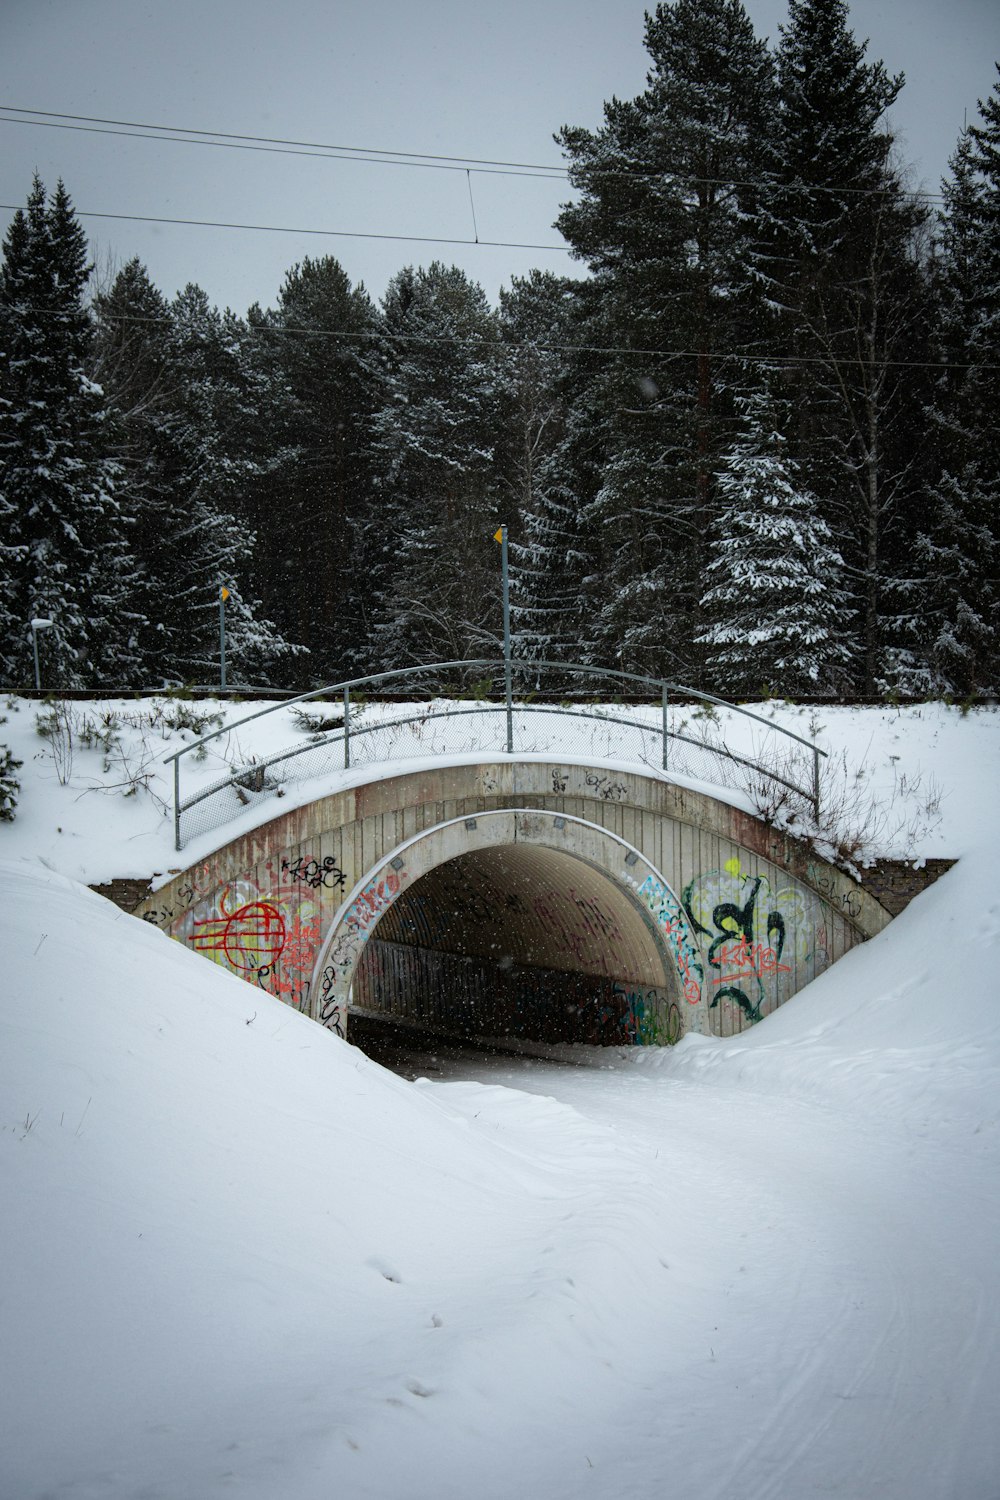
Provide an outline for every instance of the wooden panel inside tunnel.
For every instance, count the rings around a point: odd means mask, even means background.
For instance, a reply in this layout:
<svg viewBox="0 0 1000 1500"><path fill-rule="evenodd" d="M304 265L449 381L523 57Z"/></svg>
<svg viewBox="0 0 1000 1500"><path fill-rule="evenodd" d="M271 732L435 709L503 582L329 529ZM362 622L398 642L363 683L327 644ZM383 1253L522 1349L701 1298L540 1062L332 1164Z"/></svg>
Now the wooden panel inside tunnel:
<svg viewBox="0 0 1000 1500"><path fill-rule="evenodd" d="M430 870L395 902L366 946L354 976L351 1017L380 1017L444 1037L522 1043L582 1043L599 1046L673 1044L683 1032L683 1009L653 931L627 892L602 872L574 856L544 847L520 845L469 851Z"/></svg>

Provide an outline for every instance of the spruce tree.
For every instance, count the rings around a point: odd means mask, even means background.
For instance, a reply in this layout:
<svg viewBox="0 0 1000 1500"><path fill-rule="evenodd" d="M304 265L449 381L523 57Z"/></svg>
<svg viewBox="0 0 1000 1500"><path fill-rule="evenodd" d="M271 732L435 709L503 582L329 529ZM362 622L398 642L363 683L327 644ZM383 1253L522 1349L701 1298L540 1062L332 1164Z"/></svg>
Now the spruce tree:
<svg viewBox="0 0 1000 1500"><path fill-rule="evenodd" d="M964 695L1000 689L1000 539L1000 439L997 416L1000 411L1000 372L997 368L1000 345L1000 83L986 101L979 104L981 122L965 130L950 163L935 267L938 313L933 347L941 368L928 409L928 444L933 464L917 551L924 570L913 605L920 624L917 650L929 666L932 687Z"/></svg>
<svg viewBox="0 0 1000 1500"><path fill-rule="evenodd" d="M435 262L426 268L402 270L391 282L384 299L383 400L373 425L378 478L382 555L373 560L373 598L369 622L385 670L412 663L497 655L501 636L493 534L499 521L494 463L497 398L497 326L482 289L458 269Z"/></svg>
<svg viewBox="0 0 1000 1500"><path fill-rule="evenodd" d="M580 411L579 368L573 347L579 302L578 285L571 280L536 271L525 278L513 278L510 288L501 290L499 312L501 338L499 439L497 457L500 502L510 533L512 626L519 658L578 661L582 639L581 595L587 560L580 539L580 503L574 459L575 417Z"/></svg>
<svg viewBox="0 0 1000 1500"><path fill-rule="evenodd" d="M254 537L239 512L248 472L246 423L241 426L242 331L237 319L220 317L199 287L188 287L171 306L151 282L144 267L135 259L123 268L108 291L97 298L97 369L108 395L112 416L109 429L120 468L122 502L130 517L137 565L137 585L147 619L139 638L142 671L136 686L173 681L208 683L217 681L219 669L218 601L220 588L226 587L227 660L231 680L266 673L289 651L283 639L267 621L246 589Z"/></svg>
<svg viewBox="0 0 1000 1500"><path fill-rule="evenodd" d="M320 681L358 675L372 666L371 649L365 616L368 600L369 547L379 524L375 501L371 427L381 391L377 360L378 314L363 286L354 287L333 256L298 263L287 274L273 313L251 313L252 355L259 386L257 431L268 436L259 475L252 488L254 525L258 536L256 563L268 609L290 634L310 646L310 670Z"/></svg>
<svg viewBox="0 0 1000 1500"><path fill-rule="evenodd" d="M714 524L703 609L709 624L701 639L707 649L707 678L721 694L739 696L831 691L843 682L850 655L843 640L846 627L842 564L814 496L800 484L772 401L763 389L739 402L743 431L729 449L717 483L720 501Z"/></svg>
<svg viewBox="0 0 1000 1500"><path fill-rule="evenodd" d="M761 195L761 237L755 270L775 317L771 340L777 369L783 369L794 416L789 434L794 459L802 464L844 556L859 633L855 681L866 694L877 690L893 633L886 623L896 608L907 549L905 537L920 488L911 460L920 426L920 392L912 370L925 357L926 295L917 252L924 212L905 193L892 164L893 141L884 117L903 85L902 75L890 77L881 61L865 61L866 46L850 32L846 0L790 0L788 25L783 27L778 56L779 105L770 134L771 169L768 190Z"/></svg>
<svg viewBox="0 0 1000 1500"><path fill-rule="evenodd" d="M245 322L227 310L220 314L200 287L189 284L170 304L171 322L170 357L185 371L177 414L182 463L178 492L186 512L188 536L202 538L196 577L189 573L189 588L201 587L203 577L212 584L211 600L223 585L231 591L227 611L227 654L244 678L268 680L305 650L299 642L289 641L265 614L252 581L256 537L251 520L249 498L262 466L256 450L258 412L247 382L249 331ZM188 671L211 672L217 657L214 635L217 613L211 605L190 616L198 634L192 639Z"/></svg>
<svg viewBox="0 0 1000 1500"><path fill-rule="evenodd" d="M90 274L85 237L61 181L50 199L37 176L25 210L17 210L6 237L0 281L0 512L5 526L0 554L4 661L14 680L30 681L32 669L28 629L33 617L53 622L40 641L46 658L46 679L64 687L110 687L130 678L136 662L136 638L141 619L125 518L116 494L120 471L108 452L107 415L102 392L89 373L93 324L83 298Z"/></svg>
<svg viewBox="0 0 1000 1500"><path fill-rule="evenodd" d="M597 538L601 553L591 576L589 607L595 626L594 654L637 670L698 674L697 624L702 572L714 498L712 479L732 405L735 367L718 353L753 349L760 335L753 281L751 227L763 165L761 151L773 98L773 64L739 0L672 0L647 15L645 41L652 60L645 92L633 101L610 100L600 132L565 128L559 135L580 200L564 208L557 225L593 273L593 319L586 343L621 351L603 364L598 387L604 452L600 485L587 506L586 525Z"/></svg>

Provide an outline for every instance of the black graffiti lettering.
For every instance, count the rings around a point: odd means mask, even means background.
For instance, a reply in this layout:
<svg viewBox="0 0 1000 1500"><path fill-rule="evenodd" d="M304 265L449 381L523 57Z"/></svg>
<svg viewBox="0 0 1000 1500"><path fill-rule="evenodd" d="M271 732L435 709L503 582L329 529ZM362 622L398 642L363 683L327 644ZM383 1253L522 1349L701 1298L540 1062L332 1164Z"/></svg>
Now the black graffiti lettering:
<svg viewBox="0 0 1000 1500"><path fill-rule="evenodd" d="M778 912L769 912L767 920L767 939L768 947L772 951L776 964L780 959L786 942L786 925L783 916Z"/></svg>
<svg viewBox="0 0 1000 1500"><path fill-rule="evenodd" d="M713 909L712 920L718 934L710 945L708 956L709 965L719 968L723 962L716 957L731 943L733 936L741 936L748 946L752 945L756 899L761 883L761 878L757 877L754 882L749 897L741 908L734 902L721 902Z"/></svg>
<svg viewBox="0 0 1000 1500"><path fill-rule="evenodd" d="M291 864L287 858L282 858L281 871L288 874L293 881L303 882L313 889L340 889L346 884L346 876L337 864L333 856L325 856L321 862L312 857L301 856Z"/></svg>
<svg viewBox="0 0 1000 1500"><path fill-rule="evenodd" d="M605 800L622 800L627 794L627 788L623 783L613 781L606 776L601 777L587 771L585 778L587 785L597 792L600 797Z"/></svg>
<svg viewBox="0 0 1000 1500"><path fill-rule="evenodd" d="M761 1019L760 998L755 1006L744 990L735 985L728 985L719 989L710 1002L710 1008L717 1008L723 999L731 999L751 1023L755 1023Z"/></svg>
<svg viewBox="0 0 1000 1500"><path fill-rule="evenodd" d="M773 973L777 968L786 938L785 921L779 912L769 912L767 919L767 946L753 943L757 898L763 882L760 876L752 882L746 901L741 905L732 901L720 902L712 909L713 932L696 919L691 902L692 885L684 891L685 911L696 932L711 939L707 956L709 967L717 972L712 985L717 987L708 1005L717 1009L725 998L731 1000L752 1024L759 1021L766 994L761 969ZM734 966L743 971L721 983L724 968ZM748 982L757 991L755 1000L745 986Z"/></svg>

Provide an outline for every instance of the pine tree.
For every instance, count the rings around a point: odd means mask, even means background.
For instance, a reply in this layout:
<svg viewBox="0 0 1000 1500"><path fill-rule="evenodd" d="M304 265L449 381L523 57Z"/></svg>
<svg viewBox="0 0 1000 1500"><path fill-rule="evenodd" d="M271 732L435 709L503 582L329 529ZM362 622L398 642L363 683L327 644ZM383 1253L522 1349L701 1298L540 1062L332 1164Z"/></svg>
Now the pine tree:
<svg viewBox="0 0 1000 1500"><path fill-rule="evenodd" d="M101 390L88 375L93 325L83 299L90 273L85 238L62 182L49 200L37 176L25 210L17 210L6 238L0 284L0 514L5 526L0 555L4 660L10 673L29 681L32 667L27 625L35 617L53 621L42 639L48 680L65 687L113 686L130 677L136 661L135 637L142 620L131 588L134 566L127 541L127 525L116 496L118 468L107 452L106 411Z"/></svg>
<svg viewBox="0 0 1000 1500"><path fill-rule="evenodd" d="M738 696L830 691L843 681L850 655L843 641L845 605L841 560L814 496L800 485L783 438L773 402L762 390L740 402L743 431L726 454L725 466L718 479L720 503L714 524L707 590L701 602L710 624L701 638L708 650L707 673L718 692Z"/></svg>
<svg viewBox="0 0 1000 1500"><path fill-rule="evenodd" d="M750 232L762 169L761 146L773 100L773 64L739 0L674 0L647 16L645 41L652 60L645 92L633 101L607 103L601 132L565 128L560 135L581 200L564 208L557 225L594 274L594 319L587 342L626 351L605 366L600 381L604 452L602 481L588 508L586 525L599 538L600 556L592 575L589 605L596 623L595 653L637 670L678 673L677 649L697 675L696 628L707 534L713 506L712 480L724 427L731 413L735 367L716 356L735 347L751 351L759 337L759 311L754 300Z"/></svg>
<svg viewBox="0 0 1000 1500"><path fill-rule="evenodd" d="M925 571L915 604L933 687L964 695L1000 689L1000 653L996 644L1000 621L1000 451L997 416L1000 406L1000 373L996 370L1000 340L1000 83L979 107L981 122L963 132L943 186L945 199L935 277L939 309L933 347L942 368L927 411L929 444L934 463L917 551Z"/></svg>

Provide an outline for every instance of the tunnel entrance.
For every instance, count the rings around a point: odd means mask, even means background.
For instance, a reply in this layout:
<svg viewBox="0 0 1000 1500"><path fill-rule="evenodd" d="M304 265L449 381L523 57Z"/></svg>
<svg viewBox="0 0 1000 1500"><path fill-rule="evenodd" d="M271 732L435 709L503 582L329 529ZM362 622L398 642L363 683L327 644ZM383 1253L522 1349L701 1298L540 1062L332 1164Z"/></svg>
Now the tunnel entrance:
<svg viewBox="0 0 1000 1500"><path fill-rule="evenodd" d="M680 1039L685 1023L676 979L652 924L628 889L579 856L538 844L517 843L468 850L431 868L397 897L365 944L354 973L348 1016L350 1040L377 1051L380 1035L411 1033L415 1038L540 1052L569 1043L599 1046L671 1045Z"/></svg>

